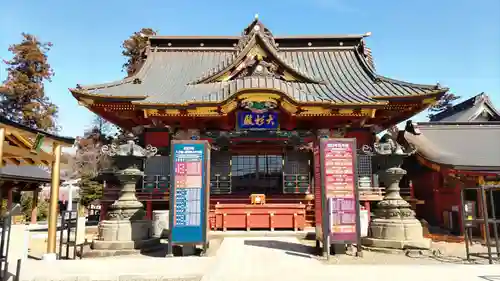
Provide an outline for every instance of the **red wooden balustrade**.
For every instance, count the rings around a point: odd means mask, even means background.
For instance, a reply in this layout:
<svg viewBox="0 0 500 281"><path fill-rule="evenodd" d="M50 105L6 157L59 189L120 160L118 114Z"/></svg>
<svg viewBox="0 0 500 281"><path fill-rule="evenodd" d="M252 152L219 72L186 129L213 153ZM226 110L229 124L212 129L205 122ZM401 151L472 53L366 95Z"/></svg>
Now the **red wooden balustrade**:
<svg viewBox="0 0 500 281"><path fill-rule="evenodd" d="M256 207L260 210L269 210L273 209L280 210L285 214L299 216L298 221L301 228L303 216L303 227L314 226L315 216L314 201L302 194L278 194L266 196L266 207ZM239 212L244 216L249 209L250 199L248 195L227 194L223 195L211 195L210 200L210 211L211 225L215 227L219 228L221 219L220 217L228 208L227 212L231 212L231 216L235 216L235 212ZM168 208L169 196L169 192L156 189L151 191L146 191L138 190L136 193L138 200L144 203L147 212L146 217L152 218L153 202L165 202L164 210ZM360 202L370 212L370 202L382 200L385 194L385 188L381 187L375 187L367 189L360 189ZM114 202L119 196L120 188L106 188L103 193L101 216L103 220L108 205ZM411 188L405 188L400 190L401 196L406 199L419 204L423 203L412 197L413 191ZM250 227L254 229L253 222L261 220L257 218L252 218ZM294 224L290 224L288 228L295 228ZM297 212L297 207L304 211ZM235 218L231 217L230 222ZM290 222L291 218L286 218ZM240 227L243 222L239 222ZM234 206L240 206L239 209ZM245 226L240 228L247 228Z"/></svg>

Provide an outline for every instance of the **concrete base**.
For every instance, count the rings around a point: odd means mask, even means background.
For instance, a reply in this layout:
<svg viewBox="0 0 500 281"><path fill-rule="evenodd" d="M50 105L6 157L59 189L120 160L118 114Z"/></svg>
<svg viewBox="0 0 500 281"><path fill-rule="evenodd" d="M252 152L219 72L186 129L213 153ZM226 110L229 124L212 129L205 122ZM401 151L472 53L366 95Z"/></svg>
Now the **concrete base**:
<svg viewBox="0 0 500 281"><path fill-rule="evenodd" d="M421 224L418 220L414 218L402 219L397 218L391 219L386 219L376 218L371 221L370 228L371 232L370 237L379 239L400 240L419 240L423 238L423 229Z"/></svg>
<svg viewBox="0 0 500 281"><path fill-rule="evenodd" d="M57 255L54 253L46 253L42 255L42 260L45 261L56 261L57 259Z"/></svg>
<svg viewBox="0 0 500 281"><path fill-rule="evenodd" d="M151 236L152 226L152 222L149 220L105 220L100 223L99 228L99 240L104 241L110 241L117 242L121 241L125 242L147 240Z"/></svg>
<svg viewBox="0 0 500 281"><path fill-rule="evenodd" d="M142 252L148 252L153 251L158 248L162 246L158 238L149 239L138 241L109 241L93 240L90 251L83 252L83 257L107 257L111 256L132 255L138 254Z"/></svg>
<svg viewBox="0 0 500 281"><path fill-rule="evenodd" d="M99 239L92 241L91 250L83 253L83 257L100 257L124 255L132 255L137 254L150 248L154 248L161 244L159 238L150 239L152 227L152 222L148 220L105 220L99 224Z"/></svg>
<svg viewBox="0 0 500 281"><path fill-rule="evenodd" d="M423 237L423 229L420 221L414 218L408 218L402 219L398 218L390 219L375 218L371 223L370 227L371 233L370 237L362 238L363 245L382 248L387 248L404 249L408 248L429 249L431 246L431 240Z"/></svg>
<svg viewBox="0 0 500 281"><path fill-rule="evenodd" d="M142 240L134 241L113 241L93 240L91 248L94 250L139 250L147 247L156 245L160 243L160 238L153 238L151 239Z"/></svg>

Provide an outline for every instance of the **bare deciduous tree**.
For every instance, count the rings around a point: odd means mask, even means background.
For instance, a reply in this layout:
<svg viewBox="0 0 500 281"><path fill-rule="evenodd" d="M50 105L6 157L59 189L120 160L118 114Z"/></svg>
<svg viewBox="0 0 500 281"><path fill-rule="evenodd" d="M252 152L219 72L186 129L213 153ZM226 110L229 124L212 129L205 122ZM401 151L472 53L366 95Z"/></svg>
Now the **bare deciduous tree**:
<svg viewBox="0 0 500 281"><path fill-rule="evenodd" d="M113 139L110 135L112 127L99 117L94 120L94 126L92 129L85 132L83 137L77 138L76 145L76 152L71 166L76 176L80 179L79 183L80 191L80 201L84 206L88 206L93 201L102 198L102 184L95 179L103 169L111 168L111 162L109 158L101 152L103 145L110 144Z"/></svg>

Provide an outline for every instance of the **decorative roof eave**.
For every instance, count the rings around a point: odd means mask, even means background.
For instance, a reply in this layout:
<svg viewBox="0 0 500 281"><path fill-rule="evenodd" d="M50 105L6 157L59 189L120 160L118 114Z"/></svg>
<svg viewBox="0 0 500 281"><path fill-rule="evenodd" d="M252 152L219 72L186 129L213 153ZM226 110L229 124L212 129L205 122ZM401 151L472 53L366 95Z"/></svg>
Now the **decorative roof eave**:
<svg viewBox="0 0 500 281"><path fill-rule="evenodd" d="M494 166L469 166L455 165L444 163L440 163L427 158L426 156L421 153L417 152L416 157L418 162L423 165L437 172L446 171L455 173L466 172L464 173L471 172L486 172L486 173L490 172L494 174L500 173L500 167Z"/></svg>
<svg viewBox="0 0 500 281"><path fill-rule="evenodd" d="M148 98L148 96L121 96L101 94L92 94L87 91L82 89L70 88L69 90L76 99L86 104L91 104L95 102L128 102L144 100Z"/></svg>
<svg viewBox="0 0 500 281"><path fill-rule="evenodd" d="M456 128L462 126L467 128L471 128L475 129L480 128L500 128L500 121L480 121L476 122L460 121L446 121L438 122L431 121L427 122L416 122L415 124L419 127L427 127L431 128L433 127Z"/></svg>
<svg viewBox="0 0 500 281"><path fill-rule="evenodd" d="M304 82L309 83L322 84L324 82L312 77L305 73L299 70L292 66L282 58L274 47L268 42L264 39L262 34L258 32L253 34L251 39L247 41L245 48L239 52L237 56L233 59L231 63L224 67L216 67L216 73L210 74L195 81L191 84L195 84L208 83L213 82L222 77L241 62L242 62L251 50L258 45L264 48L264 51L271 55L274 60L276 61L294 76L298 78Z"/></svg>
<svg viewBox="0 0 500 281"><path fill-rule="evenodd" d="M33 143L24 138L26 136L33 139L37 137L37 135L43 135L45 138L44 143L48 141L51 142L55 142L63 145L70 146L74 144L75 139L70 137L65 137L59 136L25 126L7 119L3 117L0 117L0 127L6 128L8 133L12 133L13 136L17 138L20 142L26 144L24 145L29 146Z"/></svg>
<svg viewBox="0 0 500 281"><path fill-rule="evenodd" d="M483 92L470 98L453 106L452 107L434 115L430 121L437 121L441 122L442 119L447 118L454 115L458 113L469 109L475 106L477 107L476 112L470 116L469 115L468 121L474 120L480 114L485 110L486 110L496 119L500 120L500 113L493 104L487 95Z"/></svg>
<svg viewBox="0 0 500 281"><path fill-rule="evenodd" d="M426 90L431 90L431 92L423 94L419 94L402 96L394 96L386 97L388 96L373 97L371 98L378 99L388 99L392 98L396 99L401 97L408 98L416 98L426 96L426 98L430 98L434 97L439 98L447 92L450 88L442 88L438 83L434 85L422 84L412 83L404 81L394 79L383 76L376 73L375 69L371 66L366 57L359 52L358 48L355 48L354 51L358 60L369 76L376 82L385 82L401 86L421 89Z"/></svg>
<svg viewBox="0 0 500 281"><path fill-rule="evenodd" d="M332 101L312 101L302 102L297 100L280 90L264 88L260 89L256 88L249 88L245 89L241 89L236 93L225 100L219 101L198 101L194 100L181 103L159 103L151 102L133 101L133 104L138 108L147 108L160 107L164 108L168 107L175 108L183 108L199 106L208 106L223 105L234 100L238 100L242 95L253 94L271 94L278 95L280 100L286 100L297 106L321 106L344 107L360 107L381 108L390 103L387 101L377 101L370 103L369 102L363 103L354 103L350 102L336 103Z"/></svg>
<svg viewBox="0 0 500 281"><path fill-rule="evenodd" d="M128 101L144 99L149 97L146 95L141 95L133 96L129 95L125 96L106 95L101 92L106 92L106 89L117 87L127 84L131 84L140 85L147 73L151 68L153 63L153 59L148 56L149 48L146 51L146 57L143 62L140 68L132 75L123 79L107 83L98 84L82 86L77 84L75 88L70 88L69 90L77 100L84 102L101 99L107 100L114 99L118 99L122 101ZM97 94L90 92L97 90L102 93ZM80 100L85 99L87 100Z"/></svg>
<svg viewBox="0 0 500 281"><path fill-rule="evenodd" d="M394 102L400 101L403 102L428 100L429 102L426 103L431 103L436 100L437 100L443 96L449 89L447 88L441 88L437 90L436 90L423 94L418 94L402 96L373 96L370 98L377 100L384 100Z"/></svg>

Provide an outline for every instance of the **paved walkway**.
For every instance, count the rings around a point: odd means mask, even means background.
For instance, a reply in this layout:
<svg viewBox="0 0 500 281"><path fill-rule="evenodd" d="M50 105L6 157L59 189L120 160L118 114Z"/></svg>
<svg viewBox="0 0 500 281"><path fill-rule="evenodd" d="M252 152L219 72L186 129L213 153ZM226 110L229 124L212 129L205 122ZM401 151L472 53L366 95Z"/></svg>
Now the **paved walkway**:
<svg viewBox="0 0 500 281"><path fill-rule="evenodd" d="M214 258L187 257L171 258L137 257L114 257L112 258L107 258L76 260L59 260L50 262L46 261L27 260L23 263L20 281L74 280L84 281L99 280L103 281L124 280L172 280L195 281L200 280L203 275L213 264ZM15 265L10 265L10 272L15 272Z"/></svg>
<svg viewBox="0 0 500 281"><path fill-rule="evenodd" d="M225 238L216 256L215 266L203 277L202 281L285 280L364 280L379 281L402 280L409 281L434 280L438 277L440 281L467 281L484 280L489 281L500 280L500 266L496 265L491 266L479 265L451 265L447 264L431 265L329 265L308 254L311 248L301 245L297 239L292 237L274 238L237 238ZM416 259L414 263L420 263Z"/></svg>
<svg viewBox="0 0 500 281"><path fill-rule="evenodd" d="M121 257L67 261L48 262L29 260L24 263L20 281L47 280L78 280L82 281L99 280L103 281L110 280L122 281L129 280L164 280L243 281L258 280L262 281L295 280L359 280L382 281L402 280L409 281L434 280L447 281L500 281L500 265L454 265L450 264L418 265L423 262L415 259L412 264L396 265L381 265L378 261L374 264L330 265L310 255L311 248L303 245L294 237L230 237L224 239L215 257L201 258L197 257L159 258L141 256L137 257ZM342 258L341 263L345 259L356 259L353 257L347 256ZM368 259L357 260L362 263Z"/></svg>

